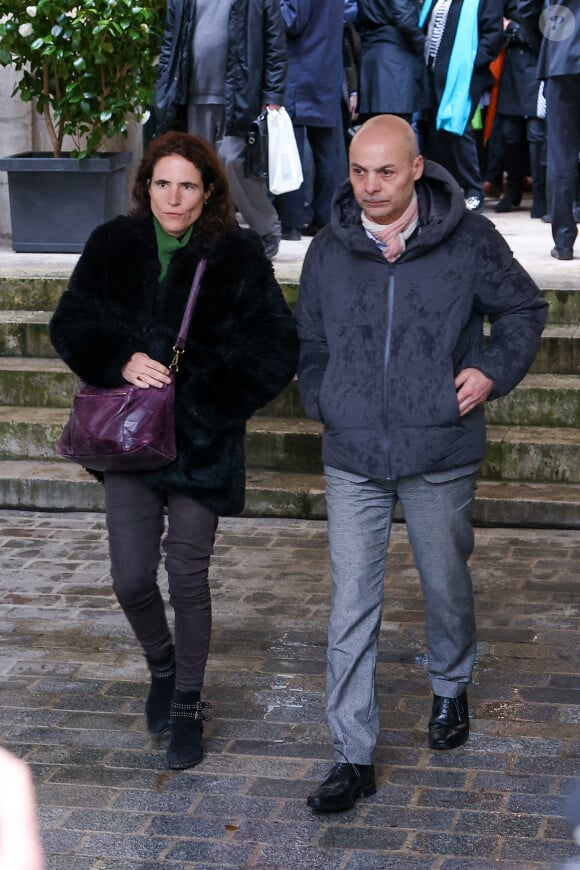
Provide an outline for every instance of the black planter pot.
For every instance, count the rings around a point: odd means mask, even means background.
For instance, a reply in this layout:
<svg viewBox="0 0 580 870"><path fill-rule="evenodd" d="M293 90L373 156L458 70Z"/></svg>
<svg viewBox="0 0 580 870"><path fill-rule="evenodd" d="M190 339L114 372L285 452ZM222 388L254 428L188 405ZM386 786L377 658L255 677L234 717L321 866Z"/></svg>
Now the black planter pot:
<svg viewBox="0 0 580 870"><path fill-rule="evenodd" d="M127 169L132 157L129 152L105 153L81 160L67 156L55 158L47 152L27 152L0 159L0 170L7 171L12 229L12 247L15 252L55 252L74 253L82 251L85 242L95 227L123 212Z"/></svg>

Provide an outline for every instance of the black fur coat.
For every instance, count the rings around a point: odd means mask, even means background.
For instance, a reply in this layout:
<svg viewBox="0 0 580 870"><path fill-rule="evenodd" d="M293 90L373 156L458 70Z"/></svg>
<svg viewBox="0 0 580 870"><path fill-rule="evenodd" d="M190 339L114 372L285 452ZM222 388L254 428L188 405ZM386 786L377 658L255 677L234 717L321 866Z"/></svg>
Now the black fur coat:
<svg viewBox="0 0 580 870"><path fill-rule="evenodd" d="M296 369L298 345L294 323L258 236L253 231L236 229L225 234L209 255L186 345L177 373L175 414L178 455L176 461L157 471L144 474L145 481L156 489L184 491L218 514L238 514L244 507L245 469L243 444L246 420L260 407L275 397L291 379ZM98 228L90 237L50 323L50 339L61 358L82 379L96 386L116 386L123 383L121 369L133 354L139 350L168 366L202 248L195 239L173 255L166 278L159 284L160 267L152 219L118 218Z"/></svg>

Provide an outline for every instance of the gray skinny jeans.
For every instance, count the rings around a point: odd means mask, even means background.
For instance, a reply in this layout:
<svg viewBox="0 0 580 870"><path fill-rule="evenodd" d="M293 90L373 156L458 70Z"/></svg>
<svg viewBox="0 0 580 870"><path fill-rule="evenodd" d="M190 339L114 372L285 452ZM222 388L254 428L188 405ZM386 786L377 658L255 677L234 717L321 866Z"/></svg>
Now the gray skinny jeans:
<svg viewBox="0 0 580 870"><path fill-rule="evenodd" d="M174 624L176 667L176 687L182 691L202 691L211 631L211 598L208 573L218 521L216 515L183 492L157 492L145 485L138 474L106 473L105 480L106 517L114 592L145 654L154 659L162 658L171 647L172 639L157 579L162 544L168 576L169 599L174 611ZM163 541L164 513L166 505L168 516L167 532Z"/></svg>

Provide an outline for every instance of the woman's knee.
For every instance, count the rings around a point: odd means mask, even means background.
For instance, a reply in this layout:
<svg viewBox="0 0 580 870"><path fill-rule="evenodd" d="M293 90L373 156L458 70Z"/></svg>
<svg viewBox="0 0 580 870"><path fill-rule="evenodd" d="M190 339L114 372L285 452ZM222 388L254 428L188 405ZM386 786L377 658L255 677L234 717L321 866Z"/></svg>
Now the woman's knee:
<svg viewBox="0 0 580 870"><path fill-rule="evenodd" d="M139 582L139 578L132 578L132 582L127 582L127 577L120 581L113 579L113 590L120 604L124 610L129 610L136 611L147 608L157 600L160 595L160 592L156 583L151 584Z"/></svg>

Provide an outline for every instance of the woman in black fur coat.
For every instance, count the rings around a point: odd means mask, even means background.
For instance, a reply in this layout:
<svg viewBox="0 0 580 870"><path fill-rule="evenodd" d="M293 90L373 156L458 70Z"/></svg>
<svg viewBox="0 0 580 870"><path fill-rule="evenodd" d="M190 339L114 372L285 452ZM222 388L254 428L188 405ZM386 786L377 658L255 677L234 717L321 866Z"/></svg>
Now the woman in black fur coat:
<svg viewBox="0 0 580 870"><path fill-rule="evenodd" d="M146 705L147 725L153 735L170 729L168 767L184 769L202 760L201 734L206 703L200 700L211 629L211 605L208 570L219 515L235 515L243 509L245 482L244 447L245 421L260 407L275 397L293 377L298 356L295 326L257 234L238 228L225 175L212 148L202 139L183 133L167 133L154 141L139 168L133 193L136 209L97 228L88 241L50 324L51 339L59 355L80 378L94 386L113 387L127 382L154 390L168 381L168 366L199 259L208 259L176 382L175 418L178 453L176 461L154 472L104 473L104 481L113 589L145 653L152 681ZM166 506L169 526L163 543L171 603L176 613L173 642L156 578Z"/></svg>

